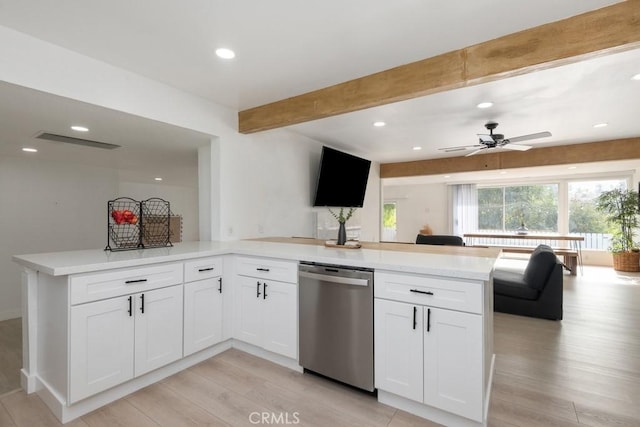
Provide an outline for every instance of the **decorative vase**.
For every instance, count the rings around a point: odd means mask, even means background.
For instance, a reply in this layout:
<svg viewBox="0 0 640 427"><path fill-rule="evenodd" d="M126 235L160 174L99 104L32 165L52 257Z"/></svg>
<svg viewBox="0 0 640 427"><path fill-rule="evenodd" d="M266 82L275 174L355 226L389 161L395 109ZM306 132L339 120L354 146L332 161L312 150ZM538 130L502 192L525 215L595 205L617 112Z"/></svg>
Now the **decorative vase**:
<svg viewBox="0 0 640 427"><path fill-rule="evenodd" d="M344 245L346 241L346 233L345 222L339 222L339 225L338 236L336 244L339 245Z"/></svg>
<svg viewBox="0 0 640 427"><path fill-rule="evenodd" d="M520 226L516 229L516 233L519 234L524 235L528 233L528 229L525 225L523 221Z"/></svg>

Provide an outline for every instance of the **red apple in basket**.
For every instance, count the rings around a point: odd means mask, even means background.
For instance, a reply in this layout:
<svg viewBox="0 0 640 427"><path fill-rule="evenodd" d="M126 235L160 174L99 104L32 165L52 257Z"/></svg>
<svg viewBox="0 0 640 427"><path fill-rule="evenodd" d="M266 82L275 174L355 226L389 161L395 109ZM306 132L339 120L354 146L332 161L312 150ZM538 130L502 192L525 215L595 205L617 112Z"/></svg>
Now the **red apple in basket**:
<svg viewBox="0 0 640 427"><path fill-rule="evenodd" d="M133 225L137 224L138 220L138 216L134 214L133 215L130 220L127 221L131 224L135 224Z"/></svg>
<svg viewBox="0 0 640 427"><path fill-rule="evenodd" d="M112 211L111 215L116 224L121 224L125 222L124 216L123 215L123 211L115 210L113 211Z"/></svg>
<svg viewBox="0 0 640 427"><path fill-rule="evenodd" d="M126 222L130 222L134 215L133 212L127 209L126 209L122 211L123 219Z"/></svg>

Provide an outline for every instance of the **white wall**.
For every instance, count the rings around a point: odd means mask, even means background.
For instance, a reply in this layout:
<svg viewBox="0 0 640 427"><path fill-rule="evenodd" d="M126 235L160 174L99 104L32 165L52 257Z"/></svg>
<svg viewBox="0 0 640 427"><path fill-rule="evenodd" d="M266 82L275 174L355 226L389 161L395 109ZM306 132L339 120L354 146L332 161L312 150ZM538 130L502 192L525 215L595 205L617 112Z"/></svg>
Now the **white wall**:
<svg viewBox="0 0 640 427"><path fill-rule="evenodd" d="M447 185L439 183L434 184L402 185L383 186L382 189L384 202L396 202L397 218L397 225L396 240L400 242L415 242L416 236L427 223L432 229L434 234L449 234L449 206Z"/></svg>
<svg viewBox="0 0 640 427"><path fill-rule="evenodd" d="M107 201L122 196L137 198L161 197L172 202L172 211L185 214L185 235L197 240L197 189L120 181L119 170L43 160L32 154L17 157L0 157L0 242L0 320L20 317L20 267L10 260L13 255L31 253L103 248L107 245Z"/></svg>
<svg viewBox="0 0 640 427"><path fill-rule="evenodd" d="M107 169L40 161L36 158L0 157L0 243L0 320L19 317L21 304L20 267L11 261L11 256L17 254L91 248L103 248L106 244L106 202L117 194L118 182L117 171Z"/></svg>
<svg viewBox="0 0 640 427"><path fill-rule="evenodd" d="M237 137L232 143L224 139L220 143L219 157L221 190L220 203L221 211L220 238L224 240L243 238L274 236L315 236L316 217L321 208L312 208L312 204L323 143L286 130L274 130L267 132ZM359 210L358 221L361 225L363 238L377 240L379 225L379 165L372 165L363 209Z"/></svg>

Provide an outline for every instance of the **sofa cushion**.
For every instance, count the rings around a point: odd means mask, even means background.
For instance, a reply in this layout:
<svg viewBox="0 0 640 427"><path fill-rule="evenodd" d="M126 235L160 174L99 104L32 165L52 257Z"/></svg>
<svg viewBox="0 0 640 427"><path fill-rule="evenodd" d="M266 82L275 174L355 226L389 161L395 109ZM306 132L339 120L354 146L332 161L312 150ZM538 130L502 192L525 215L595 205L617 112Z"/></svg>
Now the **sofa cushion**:
<svg viewBox="0 0 640 427"><path fill-rule="evenodd" d="M539 245L531 255L530 259L524 272L524 282L530 287L537 290L542 290L546 283L557 262L557 258L551 247L547 245Z"/></svg>
<svg viewBox="0 0 640 427"><path fill-rule="evenodd" d="M495 294L530 300L536 300L539 295L539 291L527 285L525 281L522 273L502 270L495 270L493 279L494 291Z"/></svg>

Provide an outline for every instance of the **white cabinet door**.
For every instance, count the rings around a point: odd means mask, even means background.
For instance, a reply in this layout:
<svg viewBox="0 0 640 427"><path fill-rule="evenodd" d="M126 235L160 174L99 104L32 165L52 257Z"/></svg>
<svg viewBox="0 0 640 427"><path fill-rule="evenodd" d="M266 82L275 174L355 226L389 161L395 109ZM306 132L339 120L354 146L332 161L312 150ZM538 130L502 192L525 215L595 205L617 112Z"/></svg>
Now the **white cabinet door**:
<svg viewBox="0 0 640 427"><path fill-rule="evenodd" d="M69 399L70 403L74 403L84 398L119 384L134 377L134 307L133 296L124 296L71 307L70 324L70 351L69 366L70 376Z"/></svg>
<svg viewBox="0 0 640 427"><path fill-rule="evenodd" d="M423 307L410 304L391 301L376 298L374 302L375 366L375 382L377 388L417 401L423 402L423 354L422 319Z"/></svg>
<svg viewBox="0 0 640 427"><path fill-rule="evenodd" d="M262 318L262 312L264 307L263 300L263 281L252 277L240 276L236 276L235 291L235 295L237 315L234 327L235 332L234 337L245 342L259 346L263 346L263 338L262 333L263 329Z"/></svg>
<svg viewBox="0 0 640 427"><path fill-rule="evenodd" d="M293 284L271 281L265 281L262 288L263 298L263 347L267 350L292 358L297 359L297 352L298 348L297 337L297 286Z"/></svg>
<svg viewBox="0 0 640 427"><path fill-rule="evenodd" d="M424 394L424 403L480 422L483 414L482 399L483 394L482 377L482 316L442 309L424 307Z"/></svg>
<svg viewBox="0 0 640 427"><path fill-rule="evenodd" d="M134 295L136 302L135 337L135 377L182 358L183 330L183 286L179 285L141 293Z"/></svg>
<svg viewBox="0 0 640 427"><path fill-rule="evenodd" d="M223 299L221 277L216 277L184 284L184 356L189 355L218 343L222 341L222 321Z"/></svg>

